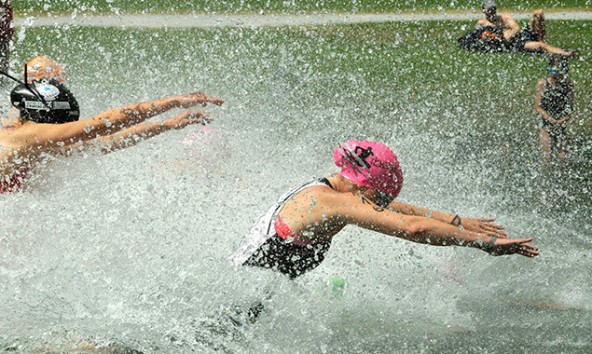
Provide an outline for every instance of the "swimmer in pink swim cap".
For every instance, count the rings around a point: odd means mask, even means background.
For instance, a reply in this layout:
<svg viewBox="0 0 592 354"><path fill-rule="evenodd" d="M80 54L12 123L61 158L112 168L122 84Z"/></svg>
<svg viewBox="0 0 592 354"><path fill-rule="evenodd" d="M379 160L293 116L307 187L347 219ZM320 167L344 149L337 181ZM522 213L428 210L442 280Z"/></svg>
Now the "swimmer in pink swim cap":
<svg viewBox="0 0 592 354"><path fill-rule="evenodd" d="M513 254L534 257L539 254L538 248L530 244L533 238L508 239L503 227L493 223L494 219L464 217L417 207L409 204L394 201L403 187L403 174L397 157L389 147L379 142L350 140L336 148L333 153L334 164L340 168L339 172L328 177L306 183L289 191L278 200L251 230L239 248L230 258L235 265L247 265L269 268L295 278L316 267L322 262L331 244L332 239L347 225L352 225L415 242L437 246L460 246L477 248L496 256Z"/></svg>
<svg viewBox="0 0 592 354"><path fill-rule="evenodd" d="M326 178L311 181L295 188L282 196L252 228L237 250L231 255L230 260L237 266L244 265L265 268L285 274L292 279L296 278L320 265L328 252L333 238L349 224L414 242L436 246L459 246L476 248L495 256L516 254L528 257L536 257L539 253L538 248L530 244L533 238L508 239L502 226L494 224L492 219L464 217L417 207L409 204L394 201L403 187L403 174L397 157L389 147L379 142L351 140L337 147L333 153L333 161L340 171ZM249 317L254 321L259 315L264 306L259 303L249 309Z"/></svg>

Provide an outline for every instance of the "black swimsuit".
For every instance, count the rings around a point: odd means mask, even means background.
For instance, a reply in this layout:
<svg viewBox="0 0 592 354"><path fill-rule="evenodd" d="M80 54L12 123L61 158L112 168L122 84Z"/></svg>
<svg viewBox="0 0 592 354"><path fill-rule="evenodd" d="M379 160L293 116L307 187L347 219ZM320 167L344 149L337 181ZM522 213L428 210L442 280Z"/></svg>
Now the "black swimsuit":
<svg viewBox="0 0 592 354"><path fill-rule="evenodd" d="M293 196L300 191L311 186L324 185L332 188L328 180L324 178L306 184L294 189L283 196L260 220L253 228L239 249L231 256L231 260L238 265L256 266L273 270L284 274L293 279L315 268L321 264L331 245L331 239L305 245L297 245L283 239L278 236L273 226L273 220L277 215L282 206Z"/></svg>
<svg viewBox="0 0 592 354"><path fill-rule="evenodd" d="M461 48L474 51L487 52L499 52L508 51L510 44L503 36L503 29L498 27L486 26L479 26L474 30L467 33L460 38L459 38L458 42Z"/></svg>
<svg viewBox="0 0 592 354"><path fill-rule="evenodd" d="M526 27L522 29L512 38L510 42L510 46L512 50L517 51L523 52L525 51L524 47L527 42L536 42L540 40L536 34L531 30L530 26L527 25Z"/></svg>

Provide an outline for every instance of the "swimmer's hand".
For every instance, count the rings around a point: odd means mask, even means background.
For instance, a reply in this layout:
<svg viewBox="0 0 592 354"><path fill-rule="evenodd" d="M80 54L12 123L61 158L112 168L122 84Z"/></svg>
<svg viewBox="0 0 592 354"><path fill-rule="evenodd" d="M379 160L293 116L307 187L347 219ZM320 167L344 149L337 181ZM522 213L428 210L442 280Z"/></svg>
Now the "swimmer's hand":
<svg viewBox="0 0 592 354"><path fill-rule="evenodd" d="M205 125L213 121L207 112L202 112L195 110L188 110L172 117L164 121L163 124L173 129L181 129L189 125L196 124L200 124Z"/></svg>
<svg viewBox="0 0 592 354"><path fill-rule="evenodd" d="M206 106L209 102L219 106L223 104L224 100L218 97L210 96L200 91L179 96L179 107L188 108L201 104L202 106Z"/></svg>
<svg viewBox="0 0 592 354"><path fill-rule="evenodd" d="M462 217L461 224L466 230L481 233L487 234L489 236L494 236L500 238L506 238L507 234L504 227L500 225L492 223L497 219L493 218L476 218Z"/></svg>
<svg viewBox="0 0 592 354"><path fill-rule="evenodd" d="M531 238L517 239L494 239L493 245L489 244L484 245L484 250L492 255L497 256L505 255L518 254L528 257L535 257L539 255L539 248L529 243L533 240L532 236Z"/></svg>

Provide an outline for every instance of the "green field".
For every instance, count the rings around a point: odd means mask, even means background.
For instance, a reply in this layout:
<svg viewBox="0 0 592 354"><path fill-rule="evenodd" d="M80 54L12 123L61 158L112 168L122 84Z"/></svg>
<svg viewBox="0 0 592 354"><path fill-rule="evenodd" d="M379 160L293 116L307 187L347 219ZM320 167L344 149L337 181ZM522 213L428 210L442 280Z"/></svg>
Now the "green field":
<svg viewBox="0 0 592 354"><path fill-rule="evenodd" d="M457 10L478 9L481 1L469 1L405 0L379 0L375 1L365 0L360 1L352 0L347 1L335 0L270 1L266 0L204 0L200 1L182 0L173 1L157 0L153 1L139 0L23 0L13 1L15 10L21 13L71 12L75 10L79 12L111 12L116 11L137 12L264 12L380 12ZM535 0L508 0L499 2L499 9L525 10L536 8L544 8L548 10L560 8L565 9L590 9L592 5L592 0L549 1Z"/></svg>

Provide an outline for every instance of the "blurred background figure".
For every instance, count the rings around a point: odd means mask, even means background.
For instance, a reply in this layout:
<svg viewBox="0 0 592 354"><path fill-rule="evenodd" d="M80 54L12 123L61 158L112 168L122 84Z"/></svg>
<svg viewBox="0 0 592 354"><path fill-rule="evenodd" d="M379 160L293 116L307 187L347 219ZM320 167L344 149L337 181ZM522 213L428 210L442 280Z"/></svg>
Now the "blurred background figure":
<svg viewBox="0 0 592 354"><path fill-rule="evenodd" d="M564 159L567 155L567 145L566 126L571 116L574 96L574 91L573 84L568 78L568 63L566 57L558 55L550 55L547 78L538 82L535 98L534 106L541 119L539 130L540 143L542 151L544 155L544 162L549 162L552 156L556 155L560 159Z"/></svg>
<svg viewBox="0 0 592 354"><path fill-rule="evenodd" d="M209 127L203 126L197 131L192 133L184 138L182 141L185 159L177 161L177 167L182 168L187 168L186 164L190 164L191 169L197 169L204 173L218 175L223 175L225 172L225 167L229 162L232 155L230 144L223 134Z"/></svg>
<svg viewBox="0 0 592 354"><path fill-rule="evenodd" d="M543 9L538 9L534 11L531 18L526 26L522 30L516 20L508 13L497 13L497 6L493 0L484 0L481 6L484 17L478 20L476 28L462 36L458 41L461 48L474 51L493 52L503 52L512 51L542 54L546 53L562 55L576 58L579 56L579 52L575 50L567 50L557 47L552 46L545 41L546 31L546 25Z"/></svg>
<svg viewBox="0 0 592 354"><path fill-rule="evenodd" d="M7 72L9 68L10 46L11 41L14 31L12 20L13 20L13 14L11 5L9 0L0 0L0 70ZM0 77L0 86L3 88L7 88L10 84L8 78Z"/></svg>
<svg viewBox="0 0 592 354"><path fill-rule="evenodd" d="M517 31L512 37L510 43L513 50L522 52L547 53L557 55L561 55L575 58L579 57L579 52L573 49L567 50L549 45L545 40L546 32L546 25L543 9L537 9L534 12L526 27Z"/></svg>

